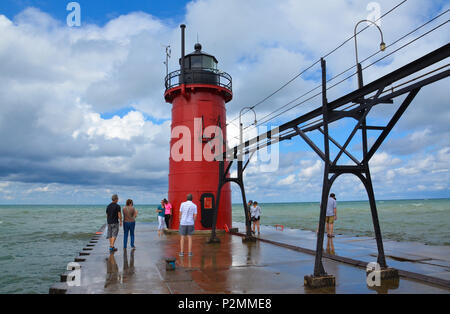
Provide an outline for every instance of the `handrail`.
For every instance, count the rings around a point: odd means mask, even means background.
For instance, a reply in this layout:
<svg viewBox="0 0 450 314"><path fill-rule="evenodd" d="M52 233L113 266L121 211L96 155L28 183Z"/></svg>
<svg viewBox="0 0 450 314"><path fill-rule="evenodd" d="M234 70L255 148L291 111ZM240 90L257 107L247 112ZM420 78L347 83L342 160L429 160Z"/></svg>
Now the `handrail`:
<svg viewBox="0 0 450 314"><path fill-rule="evenodd" d="M217 69L205 68L198 68L194 69L185 69L184 74L184 84L207 84L220 86L232 91L232 78L228 73L221 71ZM165 85L166 91L175 87L182 85L181 78L181 70L177 70L168 74L165 79Z"/></svg>

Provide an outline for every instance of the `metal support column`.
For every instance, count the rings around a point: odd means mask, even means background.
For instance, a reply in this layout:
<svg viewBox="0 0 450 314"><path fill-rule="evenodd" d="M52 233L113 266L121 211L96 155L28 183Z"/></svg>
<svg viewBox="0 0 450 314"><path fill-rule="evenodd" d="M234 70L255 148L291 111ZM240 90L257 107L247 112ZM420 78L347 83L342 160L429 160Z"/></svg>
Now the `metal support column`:
<svg viewBox="0 0 450 314"><path fill-rule="evenodd" d="M236 182L239 186L241 190L242 199L245 213L246 227L246 236L243 238L243 242L255 242L256 238L252 236L251 227L250 214L246 198L244 184L243 178L243 174L245 167L243 167L243 162L241 159L237 164L238 175L237 182Z"/></svg>
<svg viewBox="0 0 450 314"><path fill-rule="evenodd" d="M377 261L381 268L383 269L387 268L386 260L385 257L383 244L381 231L376 204L374 192L371 178L370 173L368 165L365 171L366 171L366 175L365 179L362 175L358 175L365 187L368 195L371 212L374 229L375 236L377 245L378 253Z"/></svg>
<svg viewBox="0 0 450 314"><path fill-rule="evenodd" d="M239 187L241 191L242 199L245 213L246 225L246 236L243 240L243 242L255 242L256 238L252 236L251 229L250 212L247 203L245 192L243 177L243 173L245 169L242 160L237 160L237 171L238 175L237 178L228 178L227 176L232 165L233 161L229 162L227 167L225 170L225 161L219 161L219 179L218 188L216 196L216 205L213 216L213 224L212 229L211 236L207 243L219 243L220 239L216 235L216 231L217 215L219 208L220 198L221 194L221 190L226 183L232 182L236 183Z"/></svg>
<svg viewBox="0 0 450 314"><path fill-rule="evenodd" d="M216 202L214 211L213 216L213 224L211 234L211 236L207 243L220 243L220 239L216 236L217 215L219 208L221 192L222 188L225 183L225 178L226 178L224 161L222 160L223 161L219 161L219 177L218 188L216 196Z"/></svg>
<svg viewBox="0 0 450 314"><path fill-rule="evenodd" d="M324 154L325 159L323 183L321 202L320 210L319 227L317 238L316 252L315 261L314 272L314 276L318 277L322 276L327 275L324 269L322 262L323 243L325 228L326 211L328 196L331 187L329 178L330 158L329 144L328 131L328 110L326 92L326 61L323 59L321 59L322 75L322 109L324 133Z"/></svg>

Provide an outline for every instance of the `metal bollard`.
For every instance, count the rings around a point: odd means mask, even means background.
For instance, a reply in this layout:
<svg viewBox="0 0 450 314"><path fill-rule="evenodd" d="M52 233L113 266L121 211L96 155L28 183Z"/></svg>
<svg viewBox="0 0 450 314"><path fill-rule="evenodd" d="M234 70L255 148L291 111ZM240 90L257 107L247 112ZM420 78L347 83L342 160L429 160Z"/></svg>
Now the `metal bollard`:
<svg viewBox="0 0 450 314"><path fill-rule="evenodd" d="M176 268L176 258L170 257L172 258L166 258L166 271L174 271Z"/></svg>

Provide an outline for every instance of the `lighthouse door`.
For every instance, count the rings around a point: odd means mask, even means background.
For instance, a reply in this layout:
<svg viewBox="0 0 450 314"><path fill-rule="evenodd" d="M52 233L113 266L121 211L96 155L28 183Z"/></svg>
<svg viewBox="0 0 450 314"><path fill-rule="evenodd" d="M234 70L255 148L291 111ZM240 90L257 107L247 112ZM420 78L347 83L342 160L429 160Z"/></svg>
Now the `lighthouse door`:
<svg viewBox="0 0 450 314"><path fill-rule="evenodd" d="M203 193L200 200L201 202L201 223L204 228L212 228L213 224L213 216L215 208L215 201L214 194L210 193Z"/></svg>

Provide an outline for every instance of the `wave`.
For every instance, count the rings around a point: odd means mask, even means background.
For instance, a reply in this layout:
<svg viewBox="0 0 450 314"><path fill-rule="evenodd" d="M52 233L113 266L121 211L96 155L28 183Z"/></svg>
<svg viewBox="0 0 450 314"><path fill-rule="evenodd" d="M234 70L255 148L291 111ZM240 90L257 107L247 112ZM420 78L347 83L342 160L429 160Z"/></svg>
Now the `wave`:
<svg viewBox="0 0 450 314"><path fill-rule="evenodd" d="M63 233L59 233L49 234L48 237L50 239L73 239L77 240L78 239L80 240L87 239L91 238L94 234L93 232L73 232L75 233L67 232L61 232Z"/></svg>
<svg viewBox="0 0 450 314"><path fill-rule="evenodd" d="M14 260L14 256L10 255L6 255L8 256L0 256L0 261Z"/></svg>
<svg viewBox="0 0 450 314"><path fill-rule="evenodd" d="M58 233L51 233L42 231L39 231L28 234L24 234L22 235L25 239L32 238L35 240L70 240L86 240L91 238L94 234L93 232L68 232L66 231Z"/></svg>

